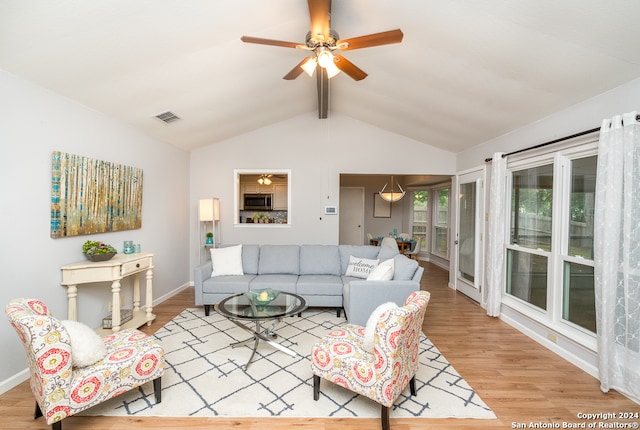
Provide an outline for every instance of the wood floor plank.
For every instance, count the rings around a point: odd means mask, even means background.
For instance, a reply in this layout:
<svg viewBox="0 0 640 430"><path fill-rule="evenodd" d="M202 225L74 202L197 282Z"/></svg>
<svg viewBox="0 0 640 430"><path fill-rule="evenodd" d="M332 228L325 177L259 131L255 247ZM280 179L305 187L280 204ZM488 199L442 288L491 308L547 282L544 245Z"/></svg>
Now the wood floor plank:
<svg viewBox="0 0 640 430"><path fill-rule="evenodd" d="M498 319L488 317L480 306L463 295L448 288L448 272L433 264L421 263L425 268L421 289L430 291L432 296L426 315L423 329L432 341L461 375L493 410L498 418L493 420L447 419L394 419L391 411L391 426L393 430L424 429L511 429L517 424L542 423L591 423L577 417L579 413L634 411L640 412L640 406L614 391L602 394L597 380ZM368 430L380 428L379 420L373 419L207 418L190 418L70 417L62 423L65 430L188 429L193 430L215 429L262 430L277 425L277 429L322 430ZM9 430L43 430L51 428L41 419L33 420L34 400L27 381L0 396L1 428ZM194 289L187 288L153 309L157 317L150 327L142 326L141 331L151 334L186 308L194 307ZM616 420L620 422L631 422L639 420Z"/></svg>

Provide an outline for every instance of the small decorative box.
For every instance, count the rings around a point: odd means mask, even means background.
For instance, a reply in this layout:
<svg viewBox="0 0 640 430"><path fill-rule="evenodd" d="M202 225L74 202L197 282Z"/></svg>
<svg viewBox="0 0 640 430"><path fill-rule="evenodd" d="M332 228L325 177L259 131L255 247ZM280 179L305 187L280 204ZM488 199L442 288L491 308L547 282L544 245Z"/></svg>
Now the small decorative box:
<svg viewBox="0 0 640 430"><path fill-rule="evenodd" d="M120 325L121 325L131 320L133 316L132 311L132 309L121 309L120 312ZM105 329L111 329L112 327L112 314L110 313L107 317L103 318L102 323L102 327Z"/></svg>

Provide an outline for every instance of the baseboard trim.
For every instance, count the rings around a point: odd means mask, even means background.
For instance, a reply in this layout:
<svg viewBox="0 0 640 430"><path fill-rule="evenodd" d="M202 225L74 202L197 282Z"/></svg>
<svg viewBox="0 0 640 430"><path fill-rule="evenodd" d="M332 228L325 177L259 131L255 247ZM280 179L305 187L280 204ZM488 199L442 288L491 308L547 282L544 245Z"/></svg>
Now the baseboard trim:
<svg viewBox="0 0 640 430"><path fill-rule="evenodd" d="M30 378L29 368L27 368L22 371L6 379L0 383L0 395L19 385Z"/></svg>

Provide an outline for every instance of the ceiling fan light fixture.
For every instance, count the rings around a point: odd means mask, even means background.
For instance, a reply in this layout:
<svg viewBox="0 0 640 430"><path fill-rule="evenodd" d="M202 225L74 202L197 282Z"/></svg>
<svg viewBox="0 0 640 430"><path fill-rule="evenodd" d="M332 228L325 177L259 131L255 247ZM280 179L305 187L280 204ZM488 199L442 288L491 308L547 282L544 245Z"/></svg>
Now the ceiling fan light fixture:
<svg viewBox="0 0 640 430"><path fill-rule="evenodd" d="M325 68L327 72L327 77L330 79L340 73L340 70L333 62Z"/></svg>
<svg viewBox="0 0 640 430"><path fill-rule="evenodd" d="M329 49L323 47L319 47L317 53L317 57L318 65L323 68L327 68L331 66L335 66L333 62L333 55Z"/></svg>
<svg viewBox="0 0 640 430"><path fill-rule="evenodd" d="M261 174L257 181L260 185L271 185L272 181L266 174Z"/></svg>
<svg viewBox="0 0 640 430"><path fill-rule="evenodd" d="M315 70L317 66L317 63L316 58L312 57L308 57L307 61L300 66L309 77L312 77Z"/></svg>
<svg viewBox="0 0 640 430"><path fill-rule="evenodd" d="M393 186L393 176L391 176L391 187L390 191L385 191L388 184L386 182L382 189L378 193L383 200L390 202L396 202L402 199L406 193L398 183L399 191L394 191Z"/></svg>

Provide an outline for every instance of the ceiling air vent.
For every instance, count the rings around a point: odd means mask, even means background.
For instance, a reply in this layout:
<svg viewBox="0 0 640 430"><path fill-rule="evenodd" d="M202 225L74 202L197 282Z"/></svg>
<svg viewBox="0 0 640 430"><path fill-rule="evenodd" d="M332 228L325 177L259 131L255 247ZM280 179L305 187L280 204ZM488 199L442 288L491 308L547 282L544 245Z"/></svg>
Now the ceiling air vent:
<svg viewBox="0 0 640 430"><path fill-rule="evenodd" d="M168 124L169 123L182 119L170 111L167 111L154 116L156 118Z"/></svg>

